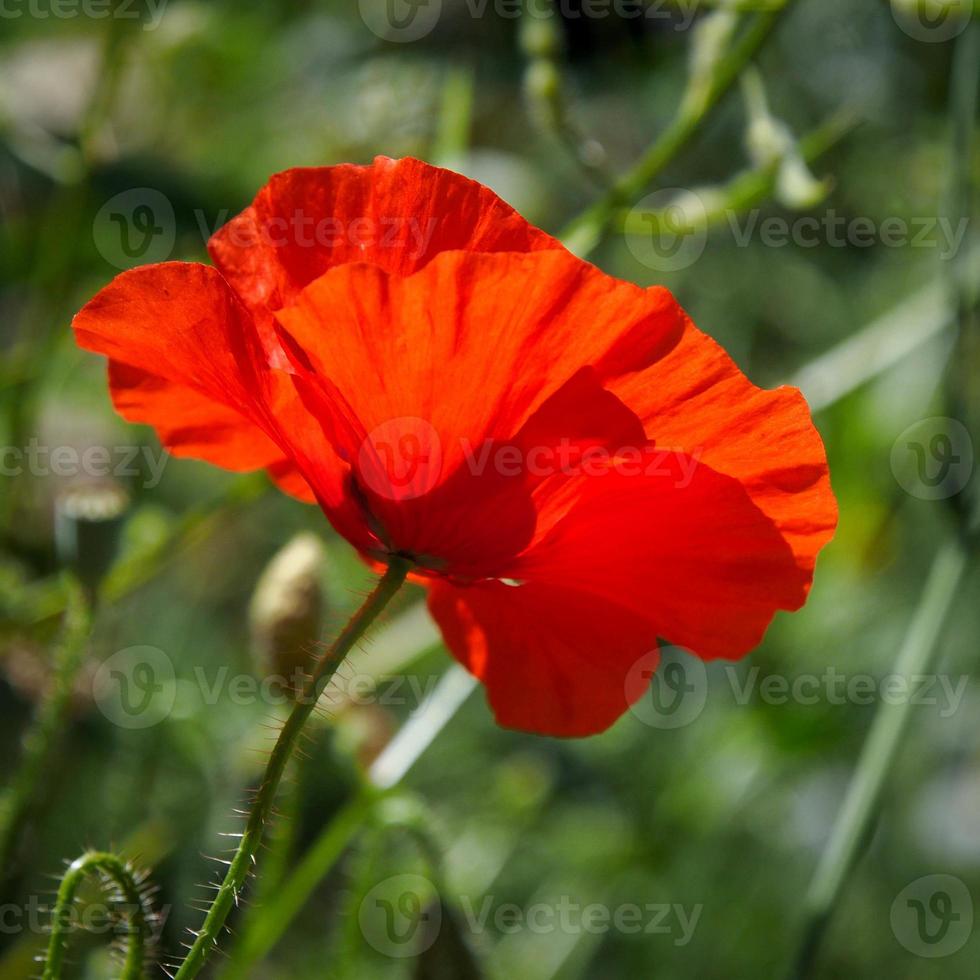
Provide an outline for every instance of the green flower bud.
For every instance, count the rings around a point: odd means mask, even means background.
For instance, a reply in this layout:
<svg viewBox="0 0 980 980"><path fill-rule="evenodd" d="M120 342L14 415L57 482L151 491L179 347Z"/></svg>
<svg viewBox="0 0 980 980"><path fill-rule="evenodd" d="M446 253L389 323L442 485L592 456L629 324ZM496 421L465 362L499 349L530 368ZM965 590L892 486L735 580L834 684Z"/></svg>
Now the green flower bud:
<svg viewBox="0 0 980 980"><path fill-rule="evenodd" d="M308 671L315 645L321 637L324 601L321 577L325 560L325 549L320 539L314 534L306 532L297 535L273 556L258 580L249 608L249 618L253 649L261 659L263 671L285 678L292 684L301 673Z"/></svg>
<svg viewBox="0 0 980 980"><path fill-rule="evenodd" d="M117 556L121 533L129 506L129 496L119 484L112 482L78 484L61 492L55 500L55 546L60 562L75 573L86 589L93 595Z"/></svg>

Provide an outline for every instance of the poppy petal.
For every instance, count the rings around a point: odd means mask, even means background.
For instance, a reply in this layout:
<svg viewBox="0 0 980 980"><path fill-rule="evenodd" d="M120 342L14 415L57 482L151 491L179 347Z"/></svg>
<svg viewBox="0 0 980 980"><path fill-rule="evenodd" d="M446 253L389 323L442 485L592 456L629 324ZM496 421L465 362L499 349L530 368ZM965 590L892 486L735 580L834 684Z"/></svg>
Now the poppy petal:
<svg viewBox="0 0 980 980"><path fill-rule="evenodd" d="M430 586L428 606L451 651L486 687L487 697L499 725L545 735L572 737L591 735L607 729L644 691L627 689L627 678L634 663L657 648L656 636L648 620L601 597L548 584L530 583L515 588L495 581L463 588L439 582Z"/></svg>
<svg viewBox="0 0 980 980"><path fill-rule="evenodd" d="M126 420L153 425L163 445L175 455L202 459L235 472L266 468L282 489L308 502L316 498L277 437L279 428L259 398L259 393L277 391L277 417L287 417L290 385L274 381L263 363L265 357L247 313L215 269L192 263L164 263L126 272L116 278L79 312L72 323L80 346L108 356L110 389L115 407ZM303 410L298 396L292 394L292 411Z"/></svg>
<svg viewBox="0 0 980 980"><path fill-rule="evenodd" d="M817 553L832 537L837 521L837 504L831 488L825 450L803 395L788 385L772 390L761 389L750 382L721 347L686 318L674 344L651 366L622 375L607 386L641 417L648 437L659 445L698 455L699 460L717 471L739 479L756 505L772 520L796 552L801 567L813 569Z"/></svg>
<svg viewBox="0 0 980 980"><path fill-rule="evenodd" d="M480 460L510 444L541 408L596 355L599 362L620 363L628 341L641 346L640 359L653 358L662 337L668 343L677 323L676 304L664 302L664 295L620 282L564 252L545 251L532 254L444 252L411 277L392 276L375 266L354 264L334 268L303 290L295 304L276 313L298 387L340 455L352 464L360 486L396 549L431 555L463 565L484 559L496 561L526 544L535 517L528 509L527 486L519 480L502 481L493 466L479 470ZM638 418L600 386L598 373L589 368L590 381L583 380L522 439L549 447L548 438L645 440ZM500 496L504 489L524 486L523 496ZM477 503L498 503L492 519Z"/></svg>
<svg viewBox="0 0 980 980"><path fill-rule="evenodd" d="M605 474L584 475L554 495L559 501L541 500L541 527L549 528L548 510L557 512L559 518L506 572L507 578L548 583L598 596L649 617L656 634L705 658L738 657L757 645L777 609L794 610L804 603L813 571L800 561L772 521L756 505L738 480L717 472L695 457L650 447L641 457L612 465Z"/></svg>
<svg viewBox="0 0 980 980"><path fill-rule="evenodd" d="M353 262L368 262L395 274L408 275L423 267L438 253L450 250L523 252L541 249L563 249L558 241L534 227L486 187L459 174L412 158L394 159L378 156L372 164L292 169L273 176L248 208L213 235L207 247L214 263L250 308L274 311L291 302L295 295L333 266Z"/></svg>
<svg viewBox="0 0 980 980"><path fill-rule="evenodd" d="M451 652L485 684L498 722L510 727L556 735L585 735L604 730L643 692L628 683L631 669L663 637L703 657L737 657L757 645L777 609L796 609L804 600L811 575L799 567L789 546L736 480L717 473L693 458L651 450L643 473L617 466L563 485L560 518L548 532L506 571L512 586L496 580L463 587L433 582L428 601Z"/></svg>

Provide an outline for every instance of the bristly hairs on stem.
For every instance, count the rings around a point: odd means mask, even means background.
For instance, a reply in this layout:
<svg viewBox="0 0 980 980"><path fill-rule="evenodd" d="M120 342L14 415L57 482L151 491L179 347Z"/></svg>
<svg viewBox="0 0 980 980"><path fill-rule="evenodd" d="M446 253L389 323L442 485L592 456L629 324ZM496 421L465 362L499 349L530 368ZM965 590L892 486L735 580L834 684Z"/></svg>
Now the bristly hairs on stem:
<svg viewBox="0 0 980 980"><path fill-rule="evenodd" d="M73 931L73 910L81 884L89 877L97 878L110 904L116 908L125 927L117 936L120 940L122 963L119 976L120 980L140 980L145 976L144 968L154 942L157 919L151 900L155 890L148 882L147 874L112 852L88 851L71 863L60 881L52 916L51 932L41 980L60 980L70 937Z"/></svg>
<svg viewBox="0 0 980 980"><path fill-rule="evenodd" d="M302 697L295 703L280 733L255 796L242 836L202 925L175 975L175 980L189 980L197 975L210 955L215 951L231 910L238 904L241 892L253 870L268 823L272 818L274 800L285 769L299 740L301 732L323 691L344 659L401 587L412 565L407 559L393 555L383 576L330 648L321 656L305 686Z"/></svg>

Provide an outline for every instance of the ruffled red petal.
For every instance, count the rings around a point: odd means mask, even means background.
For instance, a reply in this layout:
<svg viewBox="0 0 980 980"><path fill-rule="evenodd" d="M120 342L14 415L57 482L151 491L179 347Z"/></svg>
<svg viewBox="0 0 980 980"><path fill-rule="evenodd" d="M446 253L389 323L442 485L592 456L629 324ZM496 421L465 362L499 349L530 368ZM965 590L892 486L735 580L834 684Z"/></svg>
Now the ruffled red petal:
<svg viewBox="0 0 980 980"><path fill-rule="evenodd" d="M637 418L601 387L601 374L625 363L649 363L661 344L671 344L679 324L679 310L665 291L649 291L615 280L562 250L524 254L445 252L410 277L394 276L375 266L359 264L335 267L306 288L292 305L276 313L300 391L343 458L351 462L356 480L391 549L435 557L460 574L491 574L500 561L524 547L536 520L522 463L508 466L502 454L515 438L549 447L562 439L637 443L645 439ZM591 382L582 381L522 436L522 429L552 396L589 364Z"/></svg>
<svg viewBox="0 0 980 980"><path fill-rule="evenodd" d="M305 500L316 499L344 514L339 519L351 534L362 521L345 490L347 467L339 460L315 423L311 423L288 375L270 369L251 317L216 269L192 263L167 263L134 269L117 277L76 315L73 325L79 346L108 356L111 393L117 409L129 420L154 425L164 445L176 455L191 456L240 472L264 467L283 489ZM316 482L316 497L309 484Z"/></svg>
<svg viewBox="0 0 980 980"><path fill-rule="evenodd" d="M643 693L641 689L627 689L626 678L633 663L657 648L656 637L645 618L597 595L566 590L549 584L530 583L516 588L495 581L464 588L435 581L429 590L429 608L450 649L483 684L496 719L500 725L536 733L559 736L585 736L605 730Z"/></svg>
<svg viewBox="0 0 980 980"><path fill-rule="evenodd" d="M410 158L396 160L378 156L370 166L347 164L329 167L295 168L273 176L246 210L223 226L209 241L208 249L217 267L249 307L274 311L290 303L298 292L335 265L365 261L397 275L410 275L442 251L517 252L563 248L555 239L531 225L488 188L457 173Z"/></svg>
<svg viewBox="0 0 980 980"><path fill-rule="evenodd" d="M801 606L811 577L772 522L758 509L737 480L719 474L694 458L649 448L640 465L631 457L598 474L563 483L547 502L556 520L548 532L505 570L506 577L518 584L483 583L463 588L433 585L432 607L452 652L488 685L488 695L498 720L513 727L556 735L597 733L629 707L625 687L631 666L662 637L703 657L737 657L757 645L776 611Z"/></svg>
<svg viewBox="0 0 980 980"><path fill-rule="evenodd" d="M800 390L786 386L771 390L759 389L742 373L725 351L684 316L674 344L653 363L611 379L609 386L643 421L648 437L661 445L695 455L714 470L737 478L757 506L773 521L795 552L800 567L812 571L818 551L832 538L837 522L837 503L831 488L825 448Z"/></svg>

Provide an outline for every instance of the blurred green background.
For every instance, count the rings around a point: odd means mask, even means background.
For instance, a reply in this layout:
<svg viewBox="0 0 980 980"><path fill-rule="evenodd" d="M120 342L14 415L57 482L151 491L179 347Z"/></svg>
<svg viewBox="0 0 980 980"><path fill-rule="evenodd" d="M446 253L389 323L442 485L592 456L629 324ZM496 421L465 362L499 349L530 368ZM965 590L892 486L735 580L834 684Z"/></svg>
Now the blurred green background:
<svg viewBox="0 0 980 980"><path fill-rule="evenodd" d="M0 777L14 781L32 718L47 698L66 591L55 541L55 500L89 479L80 452L105 446L132 505L71 701L69 722L38 779L32 807L6 858L0 897L0 980L36 976L55 876L86 847L114 848L149 869L160 916L159 961L174 962L219 867L207 861L224 850L285 708L246 684L273 671L247 612L262 569L297 532L318 534L326 553L303 586L322 595L321 637L328 640L356 605L371 576L318 513L254 479L163 456L151 431L126 425L111 412L102 362L73 346L70 315L122 268L167 258L204 260L207 233L244 207L271 173L289 167L414 154L484 181L533 222L558 235L598 200L609 223L589 257L609 273L642 284L663 282L758 384L800 383L827 444L842 519L803 611L778 616L761 647L741 664L680 665L606 734L581 742L545 739L497 729L479 691L468 691L410 591L352 663L363 693L337 692L280 801L286 817L261 859L268 864L223 944L259 949L215 958L207 975L267 977L788 978L808 924L806 895L934 561L962 523L965 497L917 478L908 443L950 433L957 452L956 491L973 473L960 430L974 431L978 377L967 332L980 273L975 252L977 28L960 5L922 12L914 2L747 2L738 18L714 4L578 5L532 19L510 3L449 0L411 8L401 0L254 2L175 0L143 8L48 0L6 0L0 20L0 374L4 457L0 501ZM806 971L813 977L978 978L974 904L980 900L980 760L977 571L969 566L941 616L936 658L886 780L880 813ZM413 763L383 808L349 815L349 845L332 862L325 832L390 739ZM119 713L99 664L146 646L161 654L150 724ZM713 73L760 17L773 19L754 66L703 102ZM118 976L102 936L77 931L66 977ZM697 119L643 180L608 194L609 175L626 174L677 120ZM314 874L294 918L282 908L299 861ZM436 693L422 730L399 731L425 695ZM426 904L425 888L402 874L441 884L446 907ZM806 229L807 240L779 242L779 229Z"/></svg>

